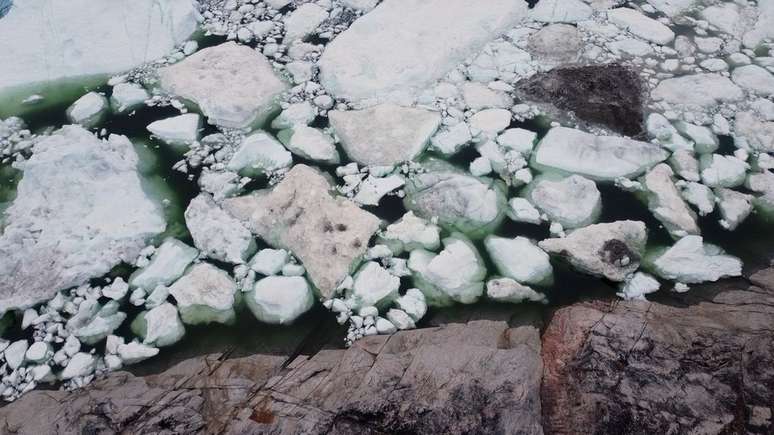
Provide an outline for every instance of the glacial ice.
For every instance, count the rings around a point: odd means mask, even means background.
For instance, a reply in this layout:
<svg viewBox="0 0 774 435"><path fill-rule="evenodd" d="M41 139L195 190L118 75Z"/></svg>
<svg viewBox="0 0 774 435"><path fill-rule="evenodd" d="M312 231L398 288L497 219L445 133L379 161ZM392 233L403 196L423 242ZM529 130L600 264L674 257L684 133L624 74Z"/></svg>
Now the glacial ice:
<svg viewBox="0 0 774 435"><path fill-rule="evenodd" d="M564 127L557 127L551 129L538 145L533 155L534 166L539 169L554 169L579 174L598 181L612 181L619 177L630 178L638 176L654 165L668 158L669 153L657 145L614 136L598 136L578 130Z"/></svg>
<svg viewBox="0 0 774 435"><path fill-rule="evenodd" d="M649 259L650 266L656 274L663 278L687 284L715 281L724 277L741 276L742 264L738 258L725 254L722 249L712 244L704 243L702 237L691 235L678 240L674 245L657 254L651 254L653 258Z"/></svg>
<svg viewBox="0 0 774 435"><path fill-rule="evenodd" d="M161 3L154 0L117 0L96 3L90 0L74 0L66 2L55 0L17 1L8 15L0 21L0 100L7 101L0 110L0 117L7 116L6 110L15 110L23 98L33 93L54 94L61 92L62 82L67 79L99 83L112 74L123 72L166 55L172 48L186 40L197 28L197 12L190 0L171 0ZM54 22L56 31L42 31L51 27Z"/></svg>
<svg viewBox="0 0 774 435"><path fill-rule="evenodd" d="M288 86L276 75L266 57L252 49L232 42L227 42L220 45L203 49L178 64L162 68L159 72L162 89L191 103L193 107L198 107L207 118L209 123L228 128L244 128L263 125L269 116L279 111L277 98Z"/></svg>
<svg viewBox="0 0 774 435"><path fill-rule="evenodd" d="M483 241L488 253L499 273L505 277L513 279L522 284L545 286L550 286L553 282L553 269L549 260L549 255L537 246L535 242L524 237L509 238L490 236Z"/></svg>
<svg viewBox="0 0 774 435"><path fill-rule="evenodd" d="M385 166L413 160L423 152L429 141L440 125L441 118L438 113L416 108L398 106L393 104L382 104L364 110L350 111L332 111L328 114L331 124L339 139L344 150L348 157L359 164Z"/></svg>
<svg viewBox="0 0 774 435"><path fill-rule="evenodd" d="M439 225L448 229L459 231L473 238L482 238L500 224L505 215L506 199L503 188L500 183L490 179L472 177L442 161L431 160L422 164L427 171L408 178L405 189L406 195L404 202L406 208L414 212L417 216L428 219L437 218Z"/></svg>
<svg viewBox="0 0 774 435"><path fill-rule="evenodd" d="M169 285L182 276L189 264L195 260L199 254L197 250L174 238L166 238L153 255L149 263L132 274L129 280L129 285L134 288L140 288L151 291L160 285L165 286Z"/></svg>
<svg viewBox="0 0 774 435"><path fill-rule="evenodd" d="M320 61L321 84L336 97L354 100L383 96L393 93L416 92L429 83L441 77L471 54L475 53L487 42L525 18L527 11L526 1L490 0L485 5L463 0L385 0L373 10L360 18L327 46Z"/></svg>
<svg viewBox="0 0 774 435"><path fill-rule="evenodd" d="M481 257L473 244L461 234L453 234L443 240L444 248L438 255L424 250L416 250L411 252L408 265L413 273L414 284L424 293L428 305L437 306L444 306L449 305L454 301L466 304L474 303L483 295L484 279L486 275L486 268Z"/></svg>
<svg viewBox="0 0 774 435"><path fill-rule="evenodd" d="M314 302L314 297L307 281L302 277L269 276L260 280L255 284L254 289L244 295L245 303L258 320L268 323L277 324L290 324L312 307Z"/></svg>
<svg viewBox="0 0 774 435"><path fill-rule="evenodd" d="M146 195L137 172L138 158L130 141L122 136L113 135L107 140L101 140L79 126L67 126L35 144L33 156L23 164L24 174L17 188L17 198L6 212L6 225L0 240L0 273L4 277L0 282L0 312L17 307L26 307L53 297L57 291L85 283L88 279L101 276L119 263L133 261L150 238L165 230L166 224L161 207Z"/></svg>
<svg viewBox="0 0 774 435"><path fill-rule="evenodd" d="M192 266L185 275L169 287L169 293L174 297L183 322L190 325L214 323L232 323L236 317L234 309L237 288L236 284L226 272L208 263L199 263Z"/></svg>

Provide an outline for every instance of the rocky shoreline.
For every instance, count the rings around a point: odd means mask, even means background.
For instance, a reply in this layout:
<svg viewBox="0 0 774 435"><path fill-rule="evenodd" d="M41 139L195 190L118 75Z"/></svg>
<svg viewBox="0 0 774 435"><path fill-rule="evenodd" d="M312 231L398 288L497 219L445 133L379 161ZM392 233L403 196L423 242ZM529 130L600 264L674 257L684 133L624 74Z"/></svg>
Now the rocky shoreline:
<svg viewBox="0 0 774 435"><path fill-rule="evenodd" d="M431 318L427 328L362 338L348 349L340 349L340 338L309 354L302 339L294 351L256 354L232 358L226 352L188 358L159 373L141 376L117 371L77 391L34 391L0 409L1 432L18 434L65 433L229 433L282 434L491 433L604 434L665 433L770 433L774 428L774 268L766 268L745 277L697 287L690 293L664 295L648 302L596 298L549 310L538 307L485 304L440 311Z"/></svg>

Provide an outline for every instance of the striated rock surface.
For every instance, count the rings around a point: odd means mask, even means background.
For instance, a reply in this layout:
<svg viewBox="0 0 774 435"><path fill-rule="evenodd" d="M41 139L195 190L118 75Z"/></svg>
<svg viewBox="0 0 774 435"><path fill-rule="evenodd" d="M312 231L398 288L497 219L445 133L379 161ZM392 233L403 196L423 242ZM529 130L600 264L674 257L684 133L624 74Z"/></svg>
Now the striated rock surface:
<svg viewBox="0 0 774 435"><path fill-rule="evenodd" d="M689 293L663 299L661 303L592 301L558 309L543 336L543 357L545 368L542 389L545 432L554 434L605 433L637 434L654 433L758 433L771 433L774 428L772 409L774 402L774 333L774 273L769 269L751 277L752 285L737 280L695 289Z"/></svg>
<svg viewBox="0 0 774 435"><path fill-rule="evenodd" d="M160 374L140 377L119 371L76 392L35 391L0 410L1 432L18 434L143 433L318 434L403 433L431 434L496 433L542 434L539 391L542 368L538 322L535 310L492 309L493 313L468 313L467 317L457 316L450 323L419 330L399 332L393 336L375 336L363 339L349 349L326 349L309 356L256 355L228 360L225 355L212 355L188 359Z"/></svg>

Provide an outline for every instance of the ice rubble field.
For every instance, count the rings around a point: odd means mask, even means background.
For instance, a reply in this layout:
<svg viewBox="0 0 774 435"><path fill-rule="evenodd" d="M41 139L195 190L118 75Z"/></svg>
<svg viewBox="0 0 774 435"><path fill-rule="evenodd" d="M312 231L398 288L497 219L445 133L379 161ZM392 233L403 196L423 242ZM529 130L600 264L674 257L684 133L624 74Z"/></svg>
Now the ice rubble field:
<svg viewBox="0 0 774 435"><path fill-rule="evenodd" d="M702 237L701 223L713 220L729 232L750 218L766 222L774 212L774 45L774 1L653 0L625 3L615 0L541 0L533 7L516 0L201 0L103 0L1 2L0 51L0 229L0 333L0 396L11 401L42 383L63 383L63 388L81 387L100 374L148 359L180 340L191 325L232 322L245 309L264 323L288 324L320 303L348 327L347 345L364 336L414 328L430 308L483 300L547 303L558 267L567 267L617 285L620 298L641 299L657 290L687 292L689 285L741 275L742 262ZM584 110L595 94L568 95L560 79L609 63L615 76L632 75L634 87L613 90L632 99L635 105L614 116L624 129L599 117L615 100ZM640 199L653 217L603 222L604 188ZM110 130L115 126L151 118L132 138ZM169 172L194 187L195 194L181 200ZM533 90L561 86L547 101L522 92L526 82ZM521 229L518 237L503 236L502 227ZM175 156L168 168L159 153ZM644 130L636 119L644 110Z"/></svg>

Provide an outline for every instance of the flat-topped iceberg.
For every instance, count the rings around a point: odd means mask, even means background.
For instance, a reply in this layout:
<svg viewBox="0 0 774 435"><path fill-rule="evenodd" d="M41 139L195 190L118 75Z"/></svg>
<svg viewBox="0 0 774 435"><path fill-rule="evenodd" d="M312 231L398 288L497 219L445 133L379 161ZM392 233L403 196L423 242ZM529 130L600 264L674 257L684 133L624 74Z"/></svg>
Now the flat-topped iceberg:
<svg viewBox="0 0 774 435"><path fill-rule="evenodd" d="M537 169L556 170L583 175L594 180L605 181L612 181L619 177L630 178L640 175L652 166L669 158L669 152L656 145L615 136L598 136L578 130L564 127L555 127L542 139L533 155L533 164Z"/></svg>
<svg viewBox="0 0 774 435"><path fill-rule="evenodd" d="M6 211L5 228L0 241L0 313L12 308L26 307L53 297L58 290L80 285L92 278L100 277L120 262L132 262L152 237L164 231L166 225L162 208L145 193L137 171L138 157L131 142L123 136L112 136L107 140L101 140L79 126L67 126L35 144L32 157L23 164L24 175L17 187L17 198Z"/></svg>
<svg viewBox="0 0 774 435"><path fill-rule="evenodd" d="M272 189L260 191L242 197L226 199L223 207L241 221L254 233L271 246L289 250L302 262L312 283L326 299L333 296L339 283L347 277L351 270L366 252L369 240L379 227L379 218L361 209L353 202L344 198L331 195L331 184L319 171L308 166L299 164L293 167L281 182Z"/></svg>
<svg viewBox="0 0 774 435"><path fill-rule="evenodd" d="M96 84L106 80L111 74L120 73L162 57L191 36L198 27L197 12L191 0L115 0L95 2L90 0L75 0L64 2L56 0L15 1L7 16L0 19L0 102L0 117L17 114L23 99L32 94L57 96L63 92L63 81L69 80L70 88L82 90L84 81ZM53 104L57 98L51 98Z"/></svg>
<svg viewBox="0 0 774 435"><path fill-rule="evenodd" d="M542 240L538 245L549 253L565 258L568 262L579 270L592 275L604 277L613 281L624 281L628 275L637 270L645 250L647 235L645 223L637 221L617 221L619 222L597 224L575 230L566 237Z"/></svg>
<svg viewBox="0 0 774 435"><path fill-rule="evenodd" d="M211 124L231 128L244 128L263 125L272 114L279 112L277 98L288 86L277 76L267 58L257 51L234 42L228 42L220 45L203 49L180 63L159 70L161 88L166 91L185 100L201 110Z"/></svg>
<svg viewBox="0 0 774 435"><path fill-rule="evenodd" d="M738 258L725 254L723 250L714 245L704 243L702 237L693 235L682 238L669 248L648 256L649 266L656 274L665 279L669 279L688 284L710 281L716 281L721 278L726 277L740 276L742 271L742 263Z"/></svg>
<svg viewBox="0 0 774 435"><path fill-rule="evenodd" d="M353 111L331 111L328 115L332 126L348 157L359 164L380 166L393 165L416 158L425 148L442 121L440 114L423 109L384 104L363 110Z"/></svg>
<svg viewBox="0 0 774 435"><path fill-rule="evenodd" d="M370 12L357 20L344 32L327 45L320 62L321 84L337 97L356 100L375 97L397 92L403 93L421 91L424 86L441 77L468 57L478 51L488 42L523 20L527 14L527 3L523 1L491 0L485 4L463 0L386 0Z"/></svg>
<svg viewBox="0 0 774 435"><path fill-rule="evenodd" d="M427 171L408 178L406 183L404 205L418 216L427 219L437 218L438 224L451 230L461 232L473 238L481 238L487 235L503 221L507 205L503 185L495 180L470 176L447 163L439 160L429 160L422 165Z"/></svg>

